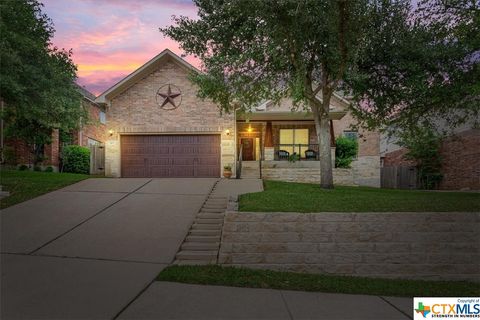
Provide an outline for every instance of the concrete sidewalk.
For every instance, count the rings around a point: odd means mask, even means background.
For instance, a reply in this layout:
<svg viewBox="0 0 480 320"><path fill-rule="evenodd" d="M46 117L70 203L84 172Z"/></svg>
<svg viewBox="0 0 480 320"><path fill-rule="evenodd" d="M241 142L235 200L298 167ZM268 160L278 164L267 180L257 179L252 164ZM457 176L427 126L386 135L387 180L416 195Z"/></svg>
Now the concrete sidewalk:
<svg viewBox="0 0 480 320"><path fill-rule="evenodd" d="M398 298L358 295L319 293L277 290L194 285L166 282L154 282L145 292L120 314L119 319L318 319L333 320L337 319L348 320L371 320L380 319L384 320L411 319L412 311L412 298Z"/></svg>

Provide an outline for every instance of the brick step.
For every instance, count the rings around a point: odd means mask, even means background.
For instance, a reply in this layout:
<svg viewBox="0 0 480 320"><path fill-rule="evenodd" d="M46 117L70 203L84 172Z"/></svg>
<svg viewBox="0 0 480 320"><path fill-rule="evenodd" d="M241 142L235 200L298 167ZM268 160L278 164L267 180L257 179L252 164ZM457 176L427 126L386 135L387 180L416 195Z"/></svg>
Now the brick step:
<svg viewBox="0 0 480 320"><path fill-rule="evenodd" d="M202 207L202 209L225 209L227 207L226 204L213 205L211 204L204 204Z"/></svg>
<svg viewBox="0 0 480 320"><path fill-rule="evenodd" d="M220 243L218 242L186 242L182 244L181 249L181 250L192 251L196 251L200 250L203 251L207 251L212 250L210 251L216 250L218 251Z"/></svg>
<svg viewBox="0 0 480 320"><path fill-rule="evenodd" d="M199 217L197 216L194 222L196 224L222 224L223 222L223 217L221 218L212 219L210 218L205 218Z"/></svg>
<svg viewBox="0 0 480 320"><path fill-rule="evenodd" d="M208 230L192 229L191 231L190 229L189 235L196 236L218 236L218 238L221 234L221 230Z"/></svg>
<svg viewBox="0 0 480 320"><path fill-rule="evenodd" d="M204 236L192 235L188 235L185 240L185 242L192 242L201 243L199 242L206 243L219 242L220 240L220 236Z"/></svg>
<svg viewBox="0 0 480 320"><path fill-rule="evenodd" d="M198 218L203 219L219 219L223 220L224 216L224 214L222 213L210 213L206 212L208 213L200 213L196 216L197 220Z"/></svg>
<svg viewBox="0 0 480 320"><path fill-rule="evenodd" d="M201 213L224 213L226 208L202 208L200 212Z"/></svg>
<svg viewBox="0 0 480 320"><path fill-rule="evenodd" d="M176 254L176 259L179 260L196 260L215 261L217 256L217 250L201 251L182 250Z"/></svg>
<svg viewBox="0 0 480 320"><path fill-rule="evenodd" d="M209 200L204 203L204 206L227 206L228 202L226 201L213 201L213 202Z"/></svg>
<svg viewBox="0 0 480 320"><path fill-rule="evenodd" d="M199 224L195 223L192 225L192 229L195 230L220 230L222 229L222 225L220 224Z"/></svg>

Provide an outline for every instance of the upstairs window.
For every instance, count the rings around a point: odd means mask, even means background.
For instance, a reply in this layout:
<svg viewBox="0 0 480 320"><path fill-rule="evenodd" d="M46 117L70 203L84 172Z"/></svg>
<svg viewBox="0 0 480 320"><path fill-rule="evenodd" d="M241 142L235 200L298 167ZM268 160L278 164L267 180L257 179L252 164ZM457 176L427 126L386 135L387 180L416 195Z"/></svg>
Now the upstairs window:
<svg viewBox="0 0 480 320"><path fill-rule="evenodd" d="M99 115L99 119L100 123L105 124L106 124L106 115L104 111L100 111Z"/></svg>

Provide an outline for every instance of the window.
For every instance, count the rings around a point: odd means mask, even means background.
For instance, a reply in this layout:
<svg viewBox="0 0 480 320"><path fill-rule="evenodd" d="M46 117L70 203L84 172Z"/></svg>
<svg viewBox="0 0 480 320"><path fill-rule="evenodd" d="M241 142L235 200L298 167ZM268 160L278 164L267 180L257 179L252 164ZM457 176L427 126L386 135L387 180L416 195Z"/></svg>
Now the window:
<svg viewBox="0 0 480 320"><path fill-rule="evenodd" d="M344 131L343 135L348 138L355 140L358 140L358 132L356 131Z"/></svg>
<svg viewBox="0 0 480 320"><path fill-rule="evenodd" d="M106 115L104 111L100 111L99 115L99 119L100 123L105 124L106 122Z"/></svg>
<svg viewBox="0 0 480 320"><path fill-rule="evenodd" d="M305 156L304 151L308 149L309 139L309 129L280 129L280 143L279 150L283 150L287 151L291 154L296 153L303 157Z"/></svg>

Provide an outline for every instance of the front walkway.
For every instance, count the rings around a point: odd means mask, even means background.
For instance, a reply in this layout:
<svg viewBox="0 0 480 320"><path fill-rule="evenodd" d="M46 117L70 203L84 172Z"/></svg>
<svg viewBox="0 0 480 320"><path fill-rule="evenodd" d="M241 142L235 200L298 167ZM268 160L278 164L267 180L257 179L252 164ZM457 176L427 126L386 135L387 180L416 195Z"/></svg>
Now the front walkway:
<svg viewBox="0 0 480 320"><path fill-rule="evenodd" d="M399 319L410 319L413 312L413 303L411 298L400 298L359 295L335 294L277 290L195 285L165 282L155 282L126 310L118 318L120 319L281 319L369 320L382 319L394 320Z"/></svg>

